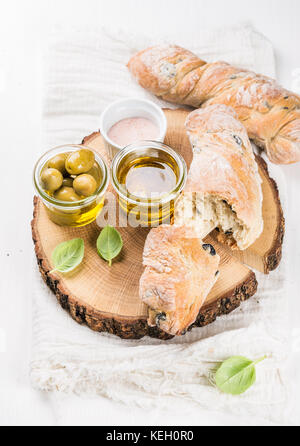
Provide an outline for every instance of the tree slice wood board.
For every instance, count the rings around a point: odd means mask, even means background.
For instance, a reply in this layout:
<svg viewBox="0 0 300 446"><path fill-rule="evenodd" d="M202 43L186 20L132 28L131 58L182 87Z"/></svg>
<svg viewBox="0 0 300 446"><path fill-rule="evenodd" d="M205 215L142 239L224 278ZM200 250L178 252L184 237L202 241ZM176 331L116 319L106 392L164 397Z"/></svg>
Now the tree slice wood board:
<svg viewBox="0 0 300 446"><path fill-rule="evenodd" d="M257 155L256 159L262 180L263 200L263 212L264 228L262 234L251 247L244 251L226 249L239 260L243 263L260 272L267 274L277 268L282 258L282 247L285 230L285 221L279 195L279 193L276 183L269 175L267 164L262 157ZM184 124L189 111L181 109L177 110L165 110L168 121L168 131L165 142L179 152L185 159L189 168L192 159L192 150L190 146L189 140L184 128ZM96 132L82 140L85 145L89 145L100 151L103 155L103 146L102 139L99 133ZM216 241L218 235L215 230L211 235Z"/></svg>
<svg viewBox="0 0 300 446"><path fill-rule="evenodd" d="M147 323L147 307L140 301L138 293L139 280L143 271L142 258L144 243L149 230L145 228L118 228L125 243L121 254L111 268L96 252L96 242L100 229L96 222L82 228L60 227L49 220L41 200L34 197L34 217L32 223L32 232L39 269L45 282L55 294L61 306L69 312L73 319L80 323L85 323L92 329L99 332L108 332L127 339L138 339L147 335L165 340L171 338L157 328L149 327ZM220 277L201 310L194 326L203 326L211 323L220 315L229 313L239 306L241 302L253 296L258 288L255 273L243 264L227 249L209 235L207 242L213 244L221 258ZM64 275L56 272L52 273L51 255L57 244L76 237L83 237L85 244L85 257L81 266L72 274ZM191 148L183 126L187 112L183 110L165 110L168 121L168 130L165 142L183 155L189 167L192 158ZM270 228L276 227L273 236L278 253L281 247L279 232L279 215L283 218L275 183L270 179L264 164L259 162L260 170L267 193L265 197L265 206L274 212L268 219L274 224ZM97 132L83 139L84 144L89 146L106 158L101 135ZM249 258L249 264L261 255L257 248ZM272 187L275 192L270 193L268 187ZM262 266L266 260L261 260ZM269 247L269 241L265 244Z"/></svg>

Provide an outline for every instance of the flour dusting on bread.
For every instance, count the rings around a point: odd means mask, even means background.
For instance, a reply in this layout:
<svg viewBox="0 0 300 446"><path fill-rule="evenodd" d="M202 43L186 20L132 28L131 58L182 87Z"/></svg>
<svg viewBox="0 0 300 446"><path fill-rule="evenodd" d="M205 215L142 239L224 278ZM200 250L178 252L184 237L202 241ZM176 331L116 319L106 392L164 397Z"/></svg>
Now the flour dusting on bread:
<svg viewBox="0 0 300 446"><path fill-rule="evenodd" d="M232 247L236 247L243 250L249 247L260 235L263 229L261 180L250 142L244 127L236 118L236 114L232 109L222 105L215 105L191 113L186 120L186 127L193 149L194 155L184 192L176 204L174 221L176 225L188 225L194 228L203 237L215 228L219 229L219 239Z"/></svg>
<svg viewBox="0 0 300 446"><path fill-rule="evenodd" d="M196 320L201 308L218 277L218 270L220 259L214 248L210 245L205 245L192 228L163 225L150 231L145 243L143 259L145 270L140 280L140 297L149 307L149 315L148 322L150 326L157 326L162 330L171 335L182 335Z"/></svg>
<svg viewBox="0 0 300 446"><path fill-rule="evenodd" d="M188 105L196 108L209 106L215 104L222 104L233 107L246 128L249 136L257 145L266 151L270 160L277 164L288 164L300 161L300 133L292 130L300 126L300 96L285 89L274 80L262 75L233 66L225 62L219 62L207 63L189 51L178 46L170 45L149 48L135 55L129 62L128 67L141 86L167 101L179 104Z"/></svg>

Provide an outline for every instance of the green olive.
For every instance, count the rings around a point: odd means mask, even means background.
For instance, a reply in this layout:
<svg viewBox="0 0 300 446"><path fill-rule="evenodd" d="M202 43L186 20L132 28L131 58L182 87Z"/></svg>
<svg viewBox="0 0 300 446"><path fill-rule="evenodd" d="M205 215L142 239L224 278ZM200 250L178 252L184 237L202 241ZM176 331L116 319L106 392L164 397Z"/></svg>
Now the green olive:
<svg viewBox="0 0 300 446"><path fill-rule="evenodd" d="M81 199L76 193L72 187L64 187L64 186L59 189L59 190L55 192L54 197L56 199L62 201L71 202L78 201Z"/></svg>
<svg viewBox="0 0 300 446"><path fill-rule="evenodd" d="M41 174L41 181L44 189L49 192L53 192L60 188L62 184L63 180L63 176L62 176L61 172L56 169L50 168L46 168Z"/></svg>
<svg viewBox="0 0 300 446"><path fill-rule="evenodd" d="M73 187L73 178L69 177L67 177L63 179L63 181L62 186L69 187Z"/></svg>
<svg viewBox="0 0 300 446"><path fill-rule="evenodd" d="M68 155L68 153L62 153L56 155L52 158L50 160L48 163L48 167L51 168L57 169L59 171L64 175L66 174L65 162Z"/></svg>
<svg viewBox="0 0 300 446"><path fill-rule="evenodd" d="M73 185L75 191L78 195L82 195L83 196L88 197L94 194L97 189L97 183L94 177L88 174L82 174L75 178Z"/></svg>
<svg viewBox="0 0 300 446"><path fill-rule="evenodd" d="M101 174L100 170L99 165L95 162L93 166L87 173L89 175L93 176L95 179L98 185L100 185L101 178Z"/></svg>
<svg viewBox="0 0 300 446"><path fill-rule="evenodd" d="M69 154L67 158L65 163L66 169L70 175L77 175L88 172L93 166L95 159L94 153L92 151L85 149L81 149L76 151Z"/></svg>

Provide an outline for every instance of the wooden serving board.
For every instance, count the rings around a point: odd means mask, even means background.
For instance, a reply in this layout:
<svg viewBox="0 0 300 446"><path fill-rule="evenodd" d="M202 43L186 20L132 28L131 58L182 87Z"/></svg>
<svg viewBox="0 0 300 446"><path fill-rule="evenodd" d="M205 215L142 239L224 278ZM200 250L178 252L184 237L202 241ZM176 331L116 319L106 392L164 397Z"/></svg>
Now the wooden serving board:
<svg viewBox="0 0 300 446"><path fill-rule="evenodd" d="M60 227L50 221L40 199L34 197L34 217L32 223L32 232L39 269L45 282L55 294L60 304L78 323L85 323L92 329L99 332L108 332L123 338L137 339L147 335L163 339L171 338L158 329L149 327L147 323L147 308L141 301L138 294L139 280L143 271L142 256L145 240L149 230L145 228L118 228L125 243L121 254L111 267L97 255L96 242L100 229L95 222L82 228ZM259 240L245 252L231 251L216 242L213 234L207 238L207 242L213 244L221 257L220 277L201 310L194 326L203 326L213 322L219 316L230 312L239 306L241 302L256 294L257 284L255 273L242 263L246 263L254 268L267 273L279 264L284 230L284 220L277 189L275 182L269 177L266 165L262 159L258 157L259 172L263 180L263 189L264 197L263 210L265 229ZM85 244L85 258L76 273L65 275L58 273L52 273L51 254L57 244L76 237L83 237ZM183 155L189 167L193 155L184 128L184 122L188 112L184 110L165 110L168 121L168 130L165 142ZM101 135L97 132L83 139L83 144L89 146L106 158Z"/></svg>

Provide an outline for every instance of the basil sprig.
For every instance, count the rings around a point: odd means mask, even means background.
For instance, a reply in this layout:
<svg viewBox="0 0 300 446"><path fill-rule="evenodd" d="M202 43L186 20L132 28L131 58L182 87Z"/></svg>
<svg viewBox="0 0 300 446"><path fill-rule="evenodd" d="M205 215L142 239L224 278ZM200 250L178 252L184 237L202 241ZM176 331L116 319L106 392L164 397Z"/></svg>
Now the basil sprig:
<svg viewBox="0 0 300 446"><path fill-rule="evenodd" d="M220 367L217 371L215 377L215 382L218 388L223 392L227 394L236 395L242 394L248 390L256 381L256 365L266 359L266 356L263 357L255 361L252 361L244 357L240 356L234 356L225 361Z"/></svg>
<svg viewBox="0 0 300 446"><path fill-rule="evenodd" d="M112 264L112 260L118 256L123 246L122 238L119 232L113 227L108 225L101 232L97 240L97 250L99 254L104 260L108 261L110 267Z"/></svg>
<svg viewBox="0 0 300 446"><path fill-rule="evenodd" d="M58 272L67 273L72 271L82 262L84 255L84 242L82 238L77 238L62 243L57 246L54 250L52 254L52 262L55 268L50 272L60 271Z"/></svg>

